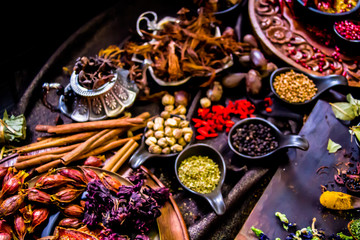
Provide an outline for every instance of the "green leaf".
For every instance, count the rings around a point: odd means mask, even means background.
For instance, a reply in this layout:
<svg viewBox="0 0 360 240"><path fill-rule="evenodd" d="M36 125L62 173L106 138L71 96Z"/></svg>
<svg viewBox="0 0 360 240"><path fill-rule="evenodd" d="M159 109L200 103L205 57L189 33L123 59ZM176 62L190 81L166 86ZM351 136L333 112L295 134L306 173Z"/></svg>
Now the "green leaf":
<svg viewBox="0 0 360 240"><path fill-rule="evenodd" d="M7 112L5 111L3 115L3 119L1 120L0 118L0 123L2 127L0 129L1 133L0 136L2 136L0 139L0 144L23 140L26 138L26 120L25 118L22 114L18 116L11 115L13 116L9 117Z"/></svg>
<svg viewBox="0 0 360 240"><path fill-rule="evenodd" d="M329 152L330 153L334 153L336 152L341 148L343 147L339 144L334 142L330 139L329 138L327 149Z"/></svg>
<svg viewBox="0 0 360 240"><path fill-rule="evenodd" d="M336 118L346 121L348 120L350 121L354 119L357 115L355 115L353 105L349 103L345 102L339 102L337 103L330 103L332 107L332 109L334 113Z"/></svg>
<svg viewBox="0 0 360 240"><path fill-rule="evenodd" d="M355 133L355 135L359 142L360 140L360 126L352 126L354 127L350 127L350 133L354 135Z"/></svg>

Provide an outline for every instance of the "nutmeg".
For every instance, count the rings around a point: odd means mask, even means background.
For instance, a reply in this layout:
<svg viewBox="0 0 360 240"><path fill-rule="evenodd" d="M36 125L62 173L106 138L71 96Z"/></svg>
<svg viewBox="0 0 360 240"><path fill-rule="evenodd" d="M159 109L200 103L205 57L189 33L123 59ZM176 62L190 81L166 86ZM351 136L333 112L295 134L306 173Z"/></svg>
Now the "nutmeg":
<svg viewBox="0 0 360 240"><path fill-rule="evenodd" d="M174 105L175 101L174 95L173 97L172 95L167 93L168 94L165 94L162 98L162 103L164 106L169 105Z"/></svg>

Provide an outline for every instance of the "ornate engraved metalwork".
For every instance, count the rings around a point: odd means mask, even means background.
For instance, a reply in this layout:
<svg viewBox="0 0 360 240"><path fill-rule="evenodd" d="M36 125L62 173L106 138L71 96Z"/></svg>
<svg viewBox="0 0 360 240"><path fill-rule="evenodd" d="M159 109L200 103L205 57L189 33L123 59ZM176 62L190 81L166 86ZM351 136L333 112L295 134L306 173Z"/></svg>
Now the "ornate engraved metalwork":
<svg viewBox="0 0 360 240"><path fill-rule="evenodd" d="M287 5L282 15L277 1L265 0L249 0L249 9L250 19L255 31L259 38L268 50L279 57L286 62L291 65L313 74L319 75L342 74L347 78L350 86L356 86L360 87L360 64L359 57L349 57L334 51L332 52L326 47L322 47L321 43L316 43L309 33L307 33L298 21L300 20L294 18Z"/></svg>

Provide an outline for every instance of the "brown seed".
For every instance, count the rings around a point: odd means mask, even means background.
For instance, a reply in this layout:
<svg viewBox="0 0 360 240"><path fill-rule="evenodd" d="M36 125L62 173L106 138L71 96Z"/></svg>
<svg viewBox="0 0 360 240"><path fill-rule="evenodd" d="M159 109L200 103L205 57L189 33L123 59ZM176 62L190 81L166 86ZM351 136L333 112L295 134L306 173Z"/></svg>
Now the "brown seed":
<svg viewBox="0 0 360 240"><path fill-rule="evenodd" d="M19 240L24 240L26 235L27 231L26 225L23 217L19 214L17 214L14 218L14 228L16 233Z"/></svg>
<svg viewBox="0 0 360 240"><path fill-rule="evenodd" d="M80 196L83 192L84 191L80 189L76 189L70 188L68 189L64 189L50 196L51 200L51 201L61 203L67 203L71 202Z"/></svg>
<svg viewBox="0 0 360 240"><path fill-rule="evenodd" d="M17 194L19 195L15 195L8 198L3 201L0 206L0 217L5 217L13 214L23 205L25 196L23 195L25 194Z"/></svg>
<svg viewBox="0 0 360 240"><path fill-rule="evenodd" d="M101 173L100 178L105 187L115 192L118 192L120 187L121 186L122 186L121 182L118 180L105 173Z"/></svg>
<svg viewBox="0 0 360 240"><path fill-rule="evenodd" d="M44 192L35 188L31 188L28 190L28 194L27 197L29 201L32 201L41 203L45 204L49 204L51 203L50 194Z"/></svg>
<svg viewBox="0 0 360 240"><path fill-rule="evenodd" d="M42 189L48 189L60 186L64 184L70 183L76 183L76 181L74 180L59 174L53 174L51 175L47 175L44 177L39 178L35 185L35 188Z"/></svg>
<svg viewBox="0 0 360 240"><path fill-rule="evenodd" d="M58 226L70 228L78 228L83 225L83 223L80 219L76 218L66 218L62 219L59 223Z"/></svg>
<svg viewBox="0 0 360 240"><path fill-rule="evenodd" d="M68 205L62 209L64 215L69 216L67 217L81 218L83 216L84 208L76 204L72 204Z"/></svg>
<svg viewBox="0 0 360 240"><path fill-rule="evenodd" d="M35 230L35 228L45 221L48 217L49 213L49 210L46 208L39 208L34 210L33 209L32 218L32 219L30 227L28 228L28 232L31 233Z"/></svg>

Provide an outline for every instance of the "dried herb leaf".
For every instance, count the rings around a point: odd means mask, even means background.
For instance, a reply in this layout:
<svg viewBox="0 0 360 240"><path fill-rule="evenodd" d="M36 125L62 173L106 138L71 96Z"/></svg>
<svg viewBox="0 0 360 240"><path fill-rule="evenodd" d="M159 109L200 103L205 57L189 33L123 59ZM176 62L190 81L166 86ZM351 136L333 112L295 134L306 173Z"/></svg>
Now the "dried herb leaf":
<svg viewBox="0 0 360 240"><path fill-rule="evenodd" d="M356 116L354 113L354 109L352 104L345 102L340 102L336 103L331 103L332 109L334 113L336 118L341 119L339 120L349 121L353 120Z"/></svg>
<svg viewBox="0 0 360 240"><path fill-rule="evenodd" d="M354 126L350 128L350 134L355 135L359 142L360 140L360 126Z"/></svg>
<svg viewBox="0 0 360 240"><path fill-rule="evenodd" d="M336 152L341 148L343 147L339 144L334 142L330 139L329 138L327 149L329 152L330 153L334 153Z"/></svg>
<svg viewBox="0 0 360 240"><path fill-rule="evenodd" d="M24 115L15 116L13 115L9 117L6 110L5 110L2 121L0 118L0 144L5 143L16 141L17 142L26 138L26 121Z"/></svg>

